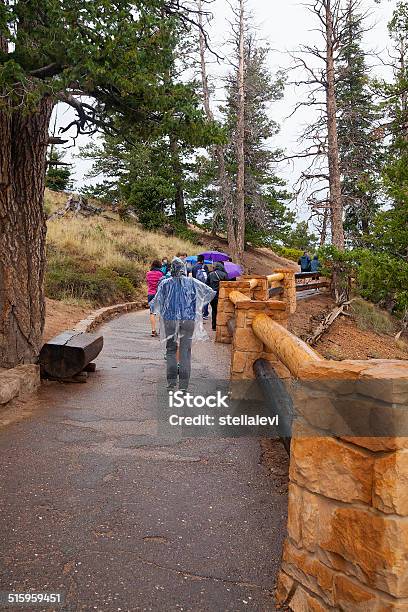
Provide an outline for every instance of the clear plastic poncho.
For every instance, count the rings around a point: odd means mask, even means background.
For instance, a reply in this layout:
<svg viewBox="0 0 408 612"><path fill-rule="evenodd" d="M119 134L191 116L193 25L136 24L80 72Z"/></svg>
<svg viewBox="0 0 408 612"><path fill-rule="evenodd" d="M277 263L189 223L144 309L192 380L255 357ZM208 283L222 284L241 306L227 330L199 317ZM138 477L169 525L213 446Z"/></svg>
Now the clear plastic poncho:
<svg viewBox="0 0 408 612"><path fill-rule="evenodd" d="M165 279L160 282L156 295L151 304L153 314L160 316L160 339L163 343L172 338L177 341L184 329L188 330L189 336L194 326L192 337L193 341L203 341L209 338L203 323L203 308L217 295L209 286L191 277L187 277L186 265L180 258L174 258L171 267L171 278Z"/></svg>

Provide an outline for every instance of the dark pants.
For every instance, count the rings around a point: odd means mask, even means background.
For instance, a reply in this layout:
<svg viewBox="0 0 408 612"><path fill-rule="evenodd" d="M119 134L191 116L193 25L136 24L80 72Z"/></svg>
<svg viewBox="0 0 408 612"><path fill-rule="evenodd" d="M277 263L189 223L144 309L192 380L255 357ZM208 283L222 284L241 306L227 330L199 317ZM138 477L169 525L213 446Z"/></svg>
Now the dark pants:
<svg viewBox="0 0 408 612"><path fill-rule="evenodd" d="M216 330L216 321L217 317L218 301L218 295L211 301L212 315L212 328L215 332Z"/></svg>
<svg viewBox="0 0 408 612"><path fill-rule="evenodd" d="M203 317L208 317L209 315L209 304L206 304L203 308Z"/></svg>
<svg viewBox="0 0 408 612"><path fill-rule="evenodd" d="M167 340L166 345L167 375L167 379L169 386L176 386L178 375L179 374L179 385L180 389L187 389L191 374L191 350L195 324L194 320L188 320L184 321L164 321ZM177 351L179 343L179 373L178 372ZM178 333L176 338L177 328Z"/></svg>

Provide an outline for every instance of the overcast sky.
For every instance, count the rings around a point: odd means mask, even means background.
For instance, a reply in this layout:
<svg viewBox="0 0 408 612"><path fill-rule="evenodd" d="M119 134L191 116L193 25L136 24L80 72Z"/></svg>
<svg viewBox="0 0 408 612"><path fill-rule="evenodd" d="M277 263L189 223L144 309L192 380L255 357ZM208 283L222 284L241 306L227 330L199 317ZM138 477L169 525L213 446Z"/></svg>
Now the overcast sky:
<svg viewBox="0 0 408 612"><path fill-rule="evenodd" d="M299 45L316 41L316 33L312 30L317 26L313 17L303 5L301 0L248 0L248 5L253 15L253 22L257 28L259 38L268 43L273 50L269 56L270 70L274 72L281 67L289 66L290 60L287 51L296 50ZM310 113L306 110L298 112L293 118L287 118L297 101L301 99L304 92L299 88L288 86L283 100L273 105L270 110L272 117L281 124L281 132L270 145L282 147L289 153L296 151L296 140L302 130L302 126L308 121ZM382 52L387 48L388 42L387 26L397 0L383 0L379 6L371 0L363 0L365 7L371 9L372 14L367 23L372 24L373 28L366 36L365 44L367 49ZM228 57L228 47L226 43L229 37L231 10L227 0L215 0L212 6L214 17L209 28L211 44L216 51ZM84 179L89 163L76 159L77 147L68 150L68 155L75 164L75 174L76 188L88 181ZM301 172L301 164L285 164L278 171L288 181L289 189ZM71 111L59 105L58 110L58 124L64 124ZM225 73L226 68L212 63L208 68L216 78ZM374 56L371 61L377 74L384 74L384 68L380 66ZM222 97L222 90L217 90L216 97ZM301 216L305 217L306 211L300 207ZM83 138L77 141L78 145L83 143L87 140ZM222 84L218 78L218 85Z"/></svg>

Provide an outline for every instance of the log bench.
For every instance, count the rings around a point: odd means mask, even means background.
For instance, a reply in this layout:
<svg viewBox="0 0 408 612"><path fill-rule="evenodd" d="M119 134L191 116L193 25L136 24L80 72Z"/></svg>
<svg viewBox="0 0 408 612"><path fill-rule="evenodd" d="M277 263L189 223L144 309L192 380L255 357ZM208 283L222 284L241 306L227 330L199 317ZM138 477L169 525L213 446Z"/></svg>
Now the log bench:
<svg viewBox="0 0 408 612"><path fill-rule="evenodd" d="M103 347L103 337L97 334L83 333L72 331L65 331L44 344L40 353L39 359L42 377L63 380L72 378L84 371L99 354Z"/></svg>

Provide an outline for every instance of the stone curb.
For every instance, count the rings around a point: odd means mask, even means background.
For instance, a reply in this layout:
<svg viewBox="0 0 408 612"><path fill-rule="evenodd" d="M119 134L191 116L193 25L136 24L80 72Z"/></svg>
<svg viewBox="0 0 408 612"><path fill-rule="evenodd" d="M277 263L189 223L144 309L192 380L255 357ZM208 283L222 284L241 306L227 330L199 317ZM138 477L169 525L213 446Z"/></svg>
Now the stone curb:
<svg viewBox="0 0 408 612"><path fill-rule="evenodd" d="M145 306L144 302L129 302L102 308L94 312L85 319L79 322L72 330L75 331L86 333L93 331L103 323L111 319L120 314L137 310L143 309Z"/></svg>
<svg viewBox="0 0 408 612"><path fill-rule="evenodd" d="M40 369L39 365L33 364L23 364L11 369L6 369L0 370L0 407L3 407L14 399L24 397L36 391L40 386Z"/></svg>
<svg viewBox="0 0 408 612"><path fill-rule="evenodd" d="M35 364L24 364L11 369L0 369L0 408L4 408L15 399L27 396L38 390L41 384L40 373L40 366ZM100 325L108 320L113 318L119 314L141 309L145 307L145 302L129 302L99 309L80 322L74 327L74 331L87 333L93 331Z"/></svg>

